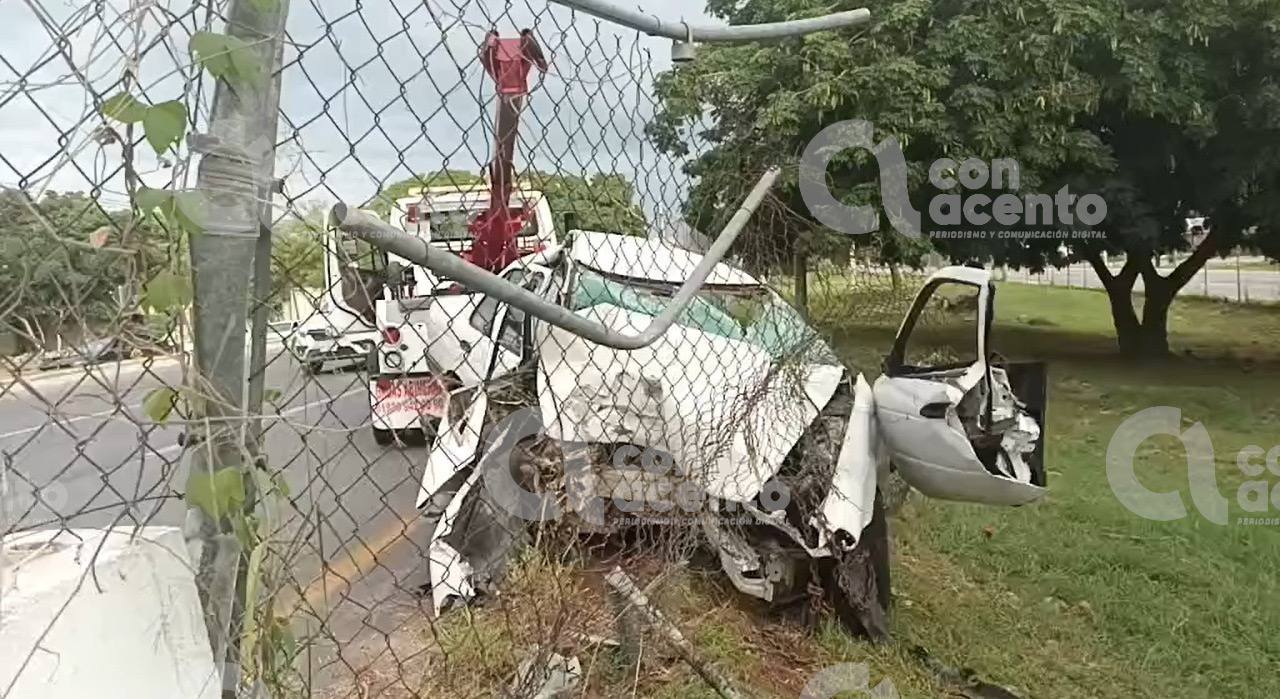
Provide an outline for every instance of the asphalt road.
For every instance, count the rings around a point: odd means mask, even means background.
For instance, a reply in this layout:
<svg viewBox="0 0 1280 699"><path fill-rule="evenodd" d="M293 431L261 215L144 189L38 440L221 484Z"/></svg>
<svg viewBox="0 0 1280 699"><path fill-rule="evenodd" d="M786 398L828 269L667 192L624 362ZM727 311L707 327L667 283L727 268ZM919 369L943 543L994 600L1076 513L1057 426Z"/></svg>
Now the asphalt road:
<svg viewBox="0 0 1280 699"><path fill-rule="evenodd" d="M1180 291L1181 295L1207 296L1229 300L1268 301L1280 301L1280 272L1262 269L1241 269L1238 281L1235 267L1223 267L1216 264L1200 272ZM1008 280L1028 283L1101 289L1102 285L1095 272L1086 264L1076 264L1067 269L1050 269L1039 275L1013 270L1008 271ZM1135 284L1135 291L1142 291L1143 285L1140 277ZM1159 273L1167 275L1172 269L1163 267Z"/></svg>
<svg viewBox="0 0 1280 699"><path fill-rule="evenodd" d="M418 516L414 504L426 452L422 446L377 446L368 427L369 411L364 376L354 371L309 375L275 346L265 385L281 391L279 406L266 423L265 443L270 469L281 471L289 485L291 501L283 510L283 540L294 557L283 597L301 647L309 651L301 661L322 686L330 678L351 674L405 616L422 609L413 591L426 582L425 554L430 529ZM0 376L0 456L6 473L0 535L28 529L154 525L181 526L186 514L181 496L187 471L177 425L152 423L144 414L143 400L154 387L181 384L181 369L175 360L160 360L149 366L134 362L52 374L27 374L21 379Z"/></svg>

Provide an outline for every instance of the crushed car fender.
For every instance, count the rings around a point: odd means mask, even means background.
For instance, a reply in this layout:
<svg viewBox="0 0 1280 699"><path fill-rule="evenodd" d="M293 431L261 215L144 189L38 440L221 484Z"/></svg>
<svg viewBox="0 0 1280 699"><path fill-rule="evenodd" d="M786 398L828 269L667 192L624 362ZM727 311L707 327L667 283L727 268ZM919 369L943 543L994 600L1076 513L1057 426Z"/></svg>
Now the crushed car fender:
<svg viewBox="0 0 1280 699"><path fill-rule="evenodd" d="M488 395L483 389L464 389L453 391L449 398L449 403L439 425L438 436L431 446L415 506L421 510L459 470L473 464L478 457L481 435L488 409ZM467 392L473 394L470 403L461 411L462 415L454 416L454 407L458 401L465 400Z"/></svg>
<svg viewBox="0 0 1280 699"><path fill-rule="evenodd" d="M878 471L877 466L877 445L878 439L873 390L862 374L858 374L855 384L854 404L828 495L822 505L820 522L816 516L812 524L818 529L825 530L834 545L846 550L854 548L861 534L872 518Z"/></svg>

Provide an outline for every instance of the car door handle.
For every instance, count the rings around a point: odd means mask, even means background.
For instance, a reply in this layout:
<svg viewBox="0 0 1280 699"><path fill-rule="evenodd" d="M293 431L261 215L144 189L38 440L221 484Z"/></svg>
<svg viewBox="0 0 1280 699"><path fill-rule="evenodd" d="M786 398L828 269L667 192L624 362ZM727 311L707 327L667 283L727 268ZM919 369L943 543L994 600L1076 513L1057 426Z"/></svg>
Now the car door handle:
<svg viewBox="0 0 1280 699"><path fill-rule="evenodd" d="M927 418L941 419L946 417L948 409L952 408L952 404L948 402L935 402L924 405L920 410L920 415Z"/></svg>

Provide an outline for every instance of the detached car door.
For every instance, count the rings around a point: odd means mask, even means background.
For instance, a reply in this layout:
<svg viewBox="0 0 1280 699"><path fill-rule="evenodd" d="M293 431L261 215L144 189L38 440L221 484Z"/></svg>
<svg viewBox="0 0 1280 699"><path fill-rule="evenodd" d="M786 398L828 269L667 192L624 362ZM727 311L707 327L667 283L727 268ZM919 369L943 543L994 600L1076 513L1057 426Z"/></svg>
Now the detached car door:
<svg viewBox="0 0 1280 699"><path fill-rule="evenodd" d="M879 428L895 467L911 485L930 497L1000 505L1020 505L1040 498L1046 491L1044 460L1046 373L1044 364L993 362L989 344L994 312L994 288L987 270L949 266L931 276L925 283L898 332L881 376L873 386Z"/></svg>
<svg viewBox="0 0 1280 699"><path fill-rule="evenodd" d="M528 319L524 311L486 295L471 314L470 324L484 335L483 339L465 349L468 355L467 363L485 379L497 378L512 373L530 356ZM540 295L545 295L551 282L551 269L540 265L517 261L501 273L502 279Z"/></svg>

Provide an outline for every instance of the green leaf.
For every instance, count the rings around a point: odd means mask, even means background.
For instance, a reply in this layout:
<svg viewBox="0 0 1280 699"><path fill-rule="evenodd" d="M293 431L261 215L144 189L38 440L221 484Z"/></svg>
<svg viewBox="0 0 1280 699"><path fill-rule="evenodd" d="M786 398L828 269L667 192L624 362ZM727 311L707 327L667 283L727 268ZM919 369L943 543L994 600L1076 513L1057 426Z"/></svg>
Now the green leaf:
<svg viewBox="0 0 1280 699"><path fill-rule="evenodd" d="M175 191L147 188L139 189L135 196L135 203L141 212L146 213L159 209L166 223L171 230L183 230L191 234L201 234L206 229L207 215L206 199L203 193L197 190Z"/></svg>
<svg viewBox="0 0 1280 699"><path fill-rule="evenodd" d="M278 472L271 476L272 483L276 492L282 497L288 499L291 494L291 490L286 480L285 480L282 472Z"/></svg>
<svg viewBox="0 0 1280 699"><path fill-rule="evenodd" d="M207 216L206 200L203 192L197 190L179 191L174 194L174 215L179 226L190 234L197 235L202 233L206 230Z"/></svg>
<svg viewBox="0 0 1280 699"><path fill-rule="evenodd" d="M250 611L243 616L241 652L241 664L246 670L247 676L252 676L258 654L258 634L256 609L259 603L258 597L261 581L263 558L266 551L266 545L258 545L251 550L246 571L244 608Z"/></svg>
<svg viewBox="0 0 1280 699"><path fill-rule="evenodd" d="M172 193L168 190L143 187L137 191L134 198L134 202L141 213L149 213L158 208L163 209L171 204L172 197Z"/></svg>
<svg viewBox="0 0 1280 699"><path fill-rule="evenodd" d="M160 272L146 284L143 296L143 305L160 312L166 312L186 307L192 301L192 290L190 280L186 275L176 273L168 270Z"/></svg>
<svg viewBox="0 0 1280 699"><path fill-rule="evenodd" d="M253 529L247 516L241 517L232 517L230 523L234 534L244 550L253 550L256 545L257 537Z"/></svg>
<svg viewBox="0 0 1280 699"><path fill-rule="evenodd" d="M229 37L229 43L238 42L240 46L233 46L229 56L235 72L241 82L250 85L259 85L262 80L263 69L257 56L248 45L233 37Z"/></svg>
<svg viewBox="0 0 1280 699"><path fill-rule="evenodd" d="M175 389L168 387L162 387L150 391L144 399L142 406L147 417L156 423L165 423L176 405L178 394Z"/></svg>
<svg viewBox="0 0 1280 699"><path fill-rule="evenodd" d="M273 626L272 635L273 644L278 650L282 656L277 663L281 667L288 667L297 655L297 642L286 618L277 617Z"/></svg>
<svg viewBox="0 0 1280 699"><path fill-rule="evenodd" d="M233 69L227 42L228 36L206 31L201 31L193 35L189 43L189 49L199 63L213 75L220 78L229 77Z"/></svg>
<svg viewBox="0 0 1280 699"><path fill-rule="evenodd" d="M126 93L120 93L104 101L100 111L103 116L124 123L134 123L144 120L148 107L137 100L133 96Z"/></svg>
<svg viewBox="0 0 1280 699"><path fill-rule="evenodd" d="M143 122L144 131L148 141L158 154L162 154L180 141L185 134L187 126L187 112L184 104L175 100L154 105L147 109Z"/></svg>
<svg viewBox="0 0 1280 699"><path fill-rule="evenodd" d="M237 37L209 32L199 32L190 39L189 47L198 62L213 75L221 79L253 85L260 82L263 71L259 59L249 44Z"/></svg>
<svg viewBox="0 0 1280 699"><path fill-rule="evenodd" d="M189 475L186 487L185 498L189 504L198 508L211 518L217 520L241 510L246 499L243 475L239 468L222 468L212 473L205 471L194 471Z"/></svg>

